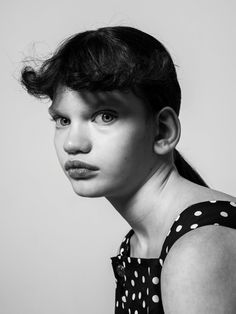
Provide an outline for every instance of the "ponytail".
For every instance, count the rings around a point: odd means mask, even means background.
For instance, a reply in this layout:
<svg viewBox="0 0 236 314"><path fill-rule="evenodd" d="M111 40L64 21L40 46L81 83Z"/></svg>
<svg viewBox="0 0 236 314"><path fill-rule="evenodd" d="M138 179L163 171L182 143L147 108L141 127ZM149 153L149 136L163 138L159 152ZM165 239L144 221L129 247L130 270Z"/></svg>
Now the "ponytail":
<svg viewBox="0 0 236 314"><path fill-rule="evenodd" d="M177 169L180 175L186 179L191 181L197 184L207 187L209 187L201 177L187 162L175 148L174 150L174 162Z"/></svg>

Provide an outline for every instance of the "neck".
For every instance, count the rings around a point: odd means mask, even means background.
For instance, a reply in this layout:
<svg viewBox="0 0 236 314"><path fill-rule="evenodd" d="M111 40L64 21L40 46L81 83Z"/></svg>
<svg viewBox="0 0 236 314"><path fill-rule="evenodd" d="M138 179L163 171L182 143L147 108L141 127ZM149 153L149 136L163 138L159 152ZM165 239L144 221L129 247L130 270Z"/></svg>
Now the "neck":
<svg viewBox="0 0 236 314"><path fill-rule="evenodd" d="M185 194L189 181L180 176L176 168L172 165L165 164L156 170L145 182L138 190L128 196L124 196L116 198L108 198L109 201L127 222L135 232L135 237L137 244L141 250L145 251L151 246L156 244L159 238L161 244L161 239L165 236L171 223L178 214L182 195L182 198Z"/></svg>

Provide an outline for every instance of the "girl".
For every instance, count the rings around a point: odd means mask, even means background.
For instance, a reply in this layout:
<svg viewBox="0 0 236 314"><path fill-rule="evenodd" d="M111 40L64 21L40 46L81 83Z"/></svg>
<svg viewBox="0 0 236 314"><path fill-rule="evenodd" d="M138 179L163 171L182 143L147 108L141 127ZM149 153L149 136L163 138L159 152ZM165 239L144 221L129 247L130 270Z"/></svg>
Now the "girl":
<svg viewBox="0 0 236 314"><path fill-rule="evenodd" d="M53 55L37 69L27 66L22 71L22 83L29 93L37 97L49 97L52 101L49 112L56 124L54 142L58 158L76 194L85 197L105 197L130 225L132 229L128 232L120 246L118 254L111 258L116 284L115 313L187 314L204 313L211 314L236 313L236 197L210 188L199 175L183 158L175 148L180 138L181 128L179 118L181 95L174 64L168 52L160 42L151 36L134 28L122 26L114 26L79 33L66 40Z"/></svg>

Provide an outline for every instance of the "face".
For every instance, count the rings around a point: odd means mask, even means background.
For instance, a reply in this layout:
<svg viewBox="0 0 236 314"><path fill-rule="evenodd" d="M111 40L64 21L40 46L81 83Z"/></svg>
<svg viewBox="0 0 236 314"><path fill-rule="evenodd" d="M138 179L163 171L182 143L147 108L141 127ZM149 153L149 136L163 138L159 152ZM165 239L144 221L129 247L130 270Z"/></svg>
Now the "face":
<svg viewBox="0 0 236 314"><path fill-rule="evenodd" d="M125 92L118 91L100 92L92 92L85 91L77 92L64 87L59 87L49 111L55 120L55 131L54 144L59 161L76 194L85 197L120 197L128 195L134 192L145 180L152 170L156 163L156 155L153 150L154 136L154 132L151 123L147 123L146 112L142 100L136 97L131 91ZM79 160L95 167L98 169L88 172L85 176L71 177L68 171L64 169L65 163L69 160Z"/></svg>

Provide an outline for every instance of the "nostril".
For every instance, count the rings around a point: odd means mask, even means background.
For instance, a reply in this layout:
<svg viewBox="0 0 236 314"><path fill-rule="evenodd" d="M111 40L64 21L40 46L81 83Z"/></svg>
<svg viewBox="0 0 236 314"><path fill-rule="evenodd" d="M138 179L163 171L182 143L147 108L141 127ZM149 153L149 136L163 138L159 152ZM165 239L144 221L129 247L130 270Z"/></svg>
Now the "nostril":
<svg viewBox="0 0 236 314"><path fill-rule="evenodd" d="M88 153L91 149L91 143L90 145L89 141L77 141L79 140L71 141L71 140L64 143L64 149L66 153L71 154L77 154L82 152L83 153Z"/></svg>

